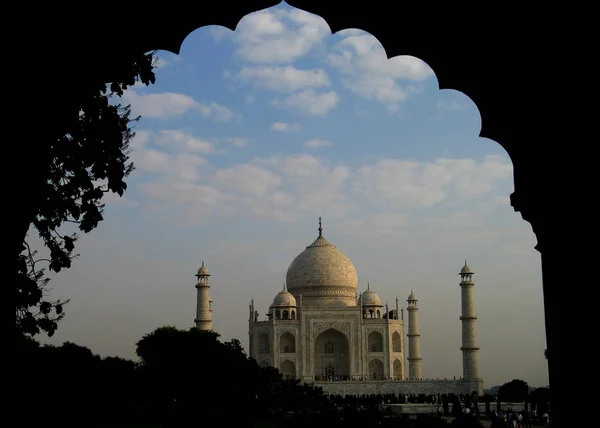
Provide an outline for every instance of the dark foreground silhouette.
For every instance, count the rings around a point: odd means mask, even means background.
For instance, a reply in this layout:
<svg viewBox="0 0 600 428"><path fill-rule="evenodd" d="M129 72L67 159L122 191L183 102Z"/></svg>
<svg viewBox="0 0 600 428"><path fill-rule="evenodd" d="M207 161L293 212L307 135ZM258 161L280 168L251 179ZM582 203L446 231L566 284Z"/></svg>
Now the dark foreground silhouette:
<svg viewBox="0 0 600 428"><path fill-rule="evenodd" d="M392 415L381 410L381 403L416 402L434 402L436 397L380 395L354 397L326 396L320 388L283 378L277 369L259 367L255 360L248 358L238 340L220 341L217 333L196 330L179 330L173 327L162 327L143 337L137 344L138 363L117 357L100 358L87 348L68 342L59 347L40 344L31 338L17 334L17 355L15 375L19 378L15 395L19 417L18 426L151 427L188 427L212 425L256 427L345 427L352 426L438 427L450 425L439 414L414 417ZM480 427L477 415L464 415L453 406L453 426ZM444 395L437 398L443 405L441 412L450 415L449 404L457 401L458 397Z"/></svg>

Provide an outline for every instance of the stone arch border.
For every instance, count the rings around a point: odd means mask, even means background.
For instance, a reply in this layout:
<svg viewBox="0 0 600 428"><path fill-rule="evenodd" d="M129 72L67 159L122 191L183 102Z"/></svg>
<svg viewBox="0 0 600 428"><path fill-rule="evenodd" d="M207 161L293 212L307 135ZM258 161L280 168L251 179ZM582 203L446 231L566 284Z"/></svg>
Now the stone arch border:
<svg viewBox="0 0 600 428"><path fill-rule="evenodd" d="M389 58L401 54L413 55L428 63L438 78L440 89L453 89L463 92L476 104L482 116L482 129L480 136L492 139L506 149L514 164L515 191L511 196L511 204L534 228L542 258L546 327L549 355L550 381L552 385L554 424L559 427L561 410L560 387L568 378L560 375L561 335L562 286L570 280L560 268L576 258L568 249L576 247L575 234L568 234L564 217L577 209L561 201L554 184L558 183L554 168L562 164L569 153L551 153L546 149L548 138L556 138L556 130L549 127L544 113L556 110L546 92L553 79L550 66L555 43L540 41L550 35L550 28L531 28L535 26L551 25L552 20L541 20L528 10L508 7L495 9L493 19L475 18L469 5L440 5L433 9L426 3L407 3L402 5L402 15L418 17L399 23L395 4L373 1L341 4L316 0L288 0L288 4L323 17L334 32L347 28L359 28L373 34L385 48ZM128 22L117 34L106 33L104 16L74 11L67 5L52 5L53 19L29 19L26 33L43 34L45 43L31 56L31 45L18 36L13 40L22 52L18 80L33 80L39 61L55 64L46 70L46 80L66 89L60 100L37 98L37 108L46 113L45 122L30 134L31 144L16 144L15 169L31 169L31 165L43 165L43 156L36 148L60 132L84 91L106 79L143 52L159 49L176 53L187 35L202 26L218 24L234 30L239 19L251 12L277 5L278 1L250 0L246 2L220 2L196 6L194 14L176 2L161 6L160 14L163 24L155 26L156 9L123 10L120 18ZM38 195L38 176L29 174L9 192L9 200L19 199L19 194L30 194L30 198L10 213L9 247L19 249L32 217L32 207ZM514 73L506 58L519 62L520 69L528 71L533 80ZM38 88L24 86L23 95L35 97ZM40 5L37 9L42 17L48 6ZM99 61L97 52L112 53ZM563 178L578 186L574 177L567 176ZM77 46L73 45L73 34L79 34ZM428 31L428 37L413 37ZM510 31L506 31L506 22L511 22ZM537 47L533 53L530 41ZM563 33L562 42L569 36Z"/></svg>

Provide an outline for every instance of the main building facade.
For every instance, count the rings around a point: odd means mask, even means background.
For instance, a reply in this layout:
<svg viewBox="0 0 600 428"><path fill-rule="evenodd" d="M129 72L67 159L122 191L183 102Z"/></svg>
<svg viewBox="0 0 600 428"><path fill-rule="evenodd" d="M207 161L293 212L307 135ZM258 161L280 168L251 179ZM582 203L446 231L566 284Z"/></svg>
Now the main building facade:
<svg viewBox="0 0 600 428"><path fill-rule="evenodd" d="M275 297L266 315L266 320L260 320L252 300L249 309L249 355L261 365L276 367L285 376L316 384L324 388L326 392L351 394L370 393L473 393L483 393L483 384L479 374L473 293L472 271L466 263L461 270L463 341L463 377L457 380L424 380L422 375L418 313L418 300L412 290L407 300L406 327L404 310L399 308L398 297L393 308L383 305L378 295L367 284L367 289L359 294L357 273L352 261L323 236L321 222L319 218L318 237L297 256L289 266L284 287ZM207 328L211 313L208 292L208 271L204 265L198 273L198 304L196 322L197 328Z"/></svg>

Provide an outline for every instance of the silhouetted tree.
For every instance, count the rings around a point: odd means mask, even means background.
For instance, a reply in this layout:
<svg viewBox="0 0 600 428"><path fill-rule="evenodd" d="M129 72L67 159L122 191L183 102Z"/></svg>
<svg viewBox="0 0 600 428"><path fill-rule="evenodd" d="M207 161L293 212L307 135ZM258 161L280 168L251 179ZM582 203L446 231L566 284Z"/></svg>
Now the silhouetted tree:
<svg viewBox="0 0 600 428"><path fill-rule="evenodd" d="M329 419L338 414L320 388L316 388L293 379L284 379L279 371L272 367L261 368L254 360L247 357L238 340L220 342L218 333L194 329L182 330L171 327L162 327L145 336L136 344L140 363L117 357L101 358L86 347L67 342L61 346L41 345L29 335L20 334L16 336L17 358L15 368L19 376L17 384L11 391L18 403L19 426L88 426L93 427L128 426L194 426L200 420L210 420L214 418L226 422L241 417L252 426L272 426L276 422L282 422L281 426L294 426L284 422L293 414L298 426L310 425L315 417ZM37 393L47 387L52 387L51 393Z"/></svg>
<svg viewBox="0 0 600 428"><path fill-rule="evenodd" d="M112 408L111 402L100 412L100 399L102 394L112 394L120 385L111 385L107 391L101 384L101 358L93 354L90 349L66 341L62 346L40 345L27 335L17 335L17 357L15 367L18 378L14 392L21 419L19 425L32 426L43 424L54 426L94 426L89 422L98 420L103 416L109 416ZM42 392L44 388L52 388L50 393Z"/></svg>
<svg viewBox="0 0 600 428"><path fill-rule="evenodd" d="M289 412L303 413L310 409L327 409L329 404L320 390L293 379L284 379L278 369L271 367L260 367L255 360L248 358L238 340L220 342L218 333L211 331L202 331L195 328L180 330L174 327L161 327L146 335L138 342L136 351L141 360L140 370L144 384L140 389L143 402L155 411L154 418L164 423L176 416L180 422L197 419L199 412L207 419L210 415L220 418L229 417L233 406L238 414L243 414L246 420L282 417Z"/></svg>
<svg viewBox="0 0 600 428"><path fill-rule="evenodd" d="M532 405L532 409L535 409L538 415L542 415L543 413L548 411L549 407L549 401L550 397L549 393L549 389L544 387L540 387L532 391L530 395L530 401Z"/></svg>
<svg viewBox="0 0 600 428"><path fill-rule="evenodd" d="M155 56L153 52L135 58L107 81L92 82L89 87L83 88L79 108L64 124L64 132L56 140L45 142L36 154L43 160L33 172L40 188L25 197L35 199L29 222L38 233L49 253L48 267L51 271L58 272L71 266L78 233L87 233L96 228L102 219L104 205L101 200L106 192L113 192L122 196L127 186L124 180L134 168L129 159L129 144L134 135L132 127L140 118L131 116L131 107L115 102L116 97L122 96L125 90L139 81L147 85L154 83ZM33 278L23 266L23 256L15 264L17 312L21 311L24 315L17 322L17 328L31 336L43 331L52 334L56 328L56 321L48 318L52 307L61 316L62 304L52 304L43 300L43 293L35 290L36 285L43 288L44 282ZM24 235L21 253L27 260L29 248ZM26 315L36 310L44 316Z"/></svg>
<svg viewBox="0 0 600 428"><path fill-rule="evenodd" d="M498 396L501 402L524 402L527 398L529 389L528 385L525 381L517 379L516 379L504 384L499 388L498 392Z"/></svg>
<svg viewBox="0 0 600 428"><path fill-rule="evenodd" d="M145 384L142 399L152 408L157 411L156 417L163 421L168 420L175 414L184 419L193 418L200 410L205 414L216 414L225 415L231 408L231 400L235 400L237 408L250 414L255 409L256 397L259 387L259 368L256 362L247 358L238 341L220 342L218 333L211 331L202 331L195 328L180 330L174 327L161 327L144 336L137 344L136 354L141 358L141 368Z"/></svg>
<svg viewBox="0 0 600 428"><path fill-rule="evenodd" d="M57 327L57 323L64 317L63 306L69 301L53 301L45 300L49 292L48 285L50 279L45 276L45 269L38 268L37 264L45 260L36 259L37 252L32 250L25 242L25 252L20 255L19 274L21 280L17 282L15 299L16 313L16 324L17 334L26 334L35 335L43 331L49 336L53 335Z"/></svg>

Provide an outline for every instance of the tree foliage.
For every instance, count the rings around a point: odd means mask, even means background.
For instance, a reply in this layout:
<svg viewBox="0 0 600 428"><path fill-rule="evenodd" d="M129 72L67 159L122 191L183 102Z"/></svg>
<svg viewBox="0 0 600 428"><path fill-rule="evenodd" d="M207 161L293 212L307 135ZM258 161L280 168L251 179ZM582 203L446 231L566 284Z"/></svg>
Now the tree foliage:
<svg viewBox="0 0 600 428"><path fill-rule="evenodd" d="M530 397L532 405L536 410L539 415L540 415L549 410L550 398L549 389L545 387L537 388L531 392Z"/></svg>
<svg viewBox="0 0 600 428"><path fill-rule="evenodd" d="M148 378L152 378L154 383L145 390L149 393L148 400L155 400L156 408L164 408L164 403L176 402L182 412L192 412L198 401L206 403L208 408L215 413L225 413L231 404L222 398L235 394L237 402L249 403L254 401L259 370L255 362L247 358L238 342L220 342L218 333L210 331L202 331L195 328L180 330L174 327L161 327L144 336L137 344L136 353L140 357L142 369L149 373Z"/></svg>
<svg viewBox="0 0 600 428"><path fill-rule="evenodd" d="M307 385L301 385L297 379L284 379L279 371L272 367L259 367L256 361L247 357L237 339L221 342L218 333L196 329L180 330L174 327L161 327L146 335L137 344L136 352L141 360L141 370L146 373L145 378L153 381L144 388L146 394L145 399L158 409L164 409L167 403L177 403L177 410L182 417L194 418L198 411L198 403L203 403L204 412L214 414L218 417L229 417L233 401L238 412L251 417L284 415L289 411L326 406L326 399L320 391Z"/></svg>
<svg viewBox="0 0 600 428"><path fill-rule="evenodd" d="M505 402L522 402L526 401L529 395L529 389L528 385L524 380L514 379L509 382L504 384L499 388L498 395L500 401Z"/></svg>
<svg viewBox="0 0 600 428"><path fill-rule="evenodd" d="M68 301L54 301L46 300L49 293L48 285L51 280L45 276L45 268L38 268L38 263L47 261L42 259L36 259L37 252L32 250L25 241L24 246L25 251L19 257L19 274L20 280L17 284L16 292L16 321L17 331L33 335L39 334L42 330L51 337L56 330L58 322L64 317L63 307Z"/></svg>
<svg viewBox="0 0 600 428"><path fill-rule="evenodd" d="M326 426L331 428L354 426L368 427L389 425L412 426L408 420L393 419L381 412L380 405L383 401L390 403L434 403L435 397L422 394L401 397L395 394L325 395L322 389L294 379L285 379L275 367L259 367L255 360L248 358L238 340L220 341L218 333L195 330L181 330L174 327L161 327L138 340L136 351L140 359L138 363L118 357L99 357L88 348L67 342L61 346L41 345L28 335L17 335L16 371L21 374L12 394L16 399L20 424L26 426L48 425L53 426L122 427L192 427L217 421L224 426L243 424L248 427L299 427ZM450 425L437 417L420 414L416 422L418 427L441 427ZM475 414L466 415L457 409L458 422L453 422L451 426L481 427ZM460 396L441 394L446 413L449 401L458 404ZM51 388L51 394L44 393L45 389Z"/></svg>
<svg viewBox="0 0 600 428"><path fill-rule="evenodd" d="M156 54L152 52L134 58L111 76L111 80L91 82L80 98L79 110L65 126L64 134L59 138L44 145L45 169L37 172L43 174L44 186L32 225L39 235L49 254L47 261L49 270L56 272L71 267L76 242L80 233L90 233L103 219L103 196L108 192L114 192L122 196L127 187L125 179L135 168L129 157L129 144L135 135L133 128L141 117L131 117L131 107L114 101L128 88L138 82L148 85L155 82ZM30 266L32 258L28 243L24 242L16 287L17 313L17 330L32 335L43 331L51 335L56 329L57 323L63 315L62 304L46 302L43 298L47 281L42 270L32 270ZM62 228L70 224L75 232L65 233ZM53 311L59 316L50 317L46 316Z"/></svg>

